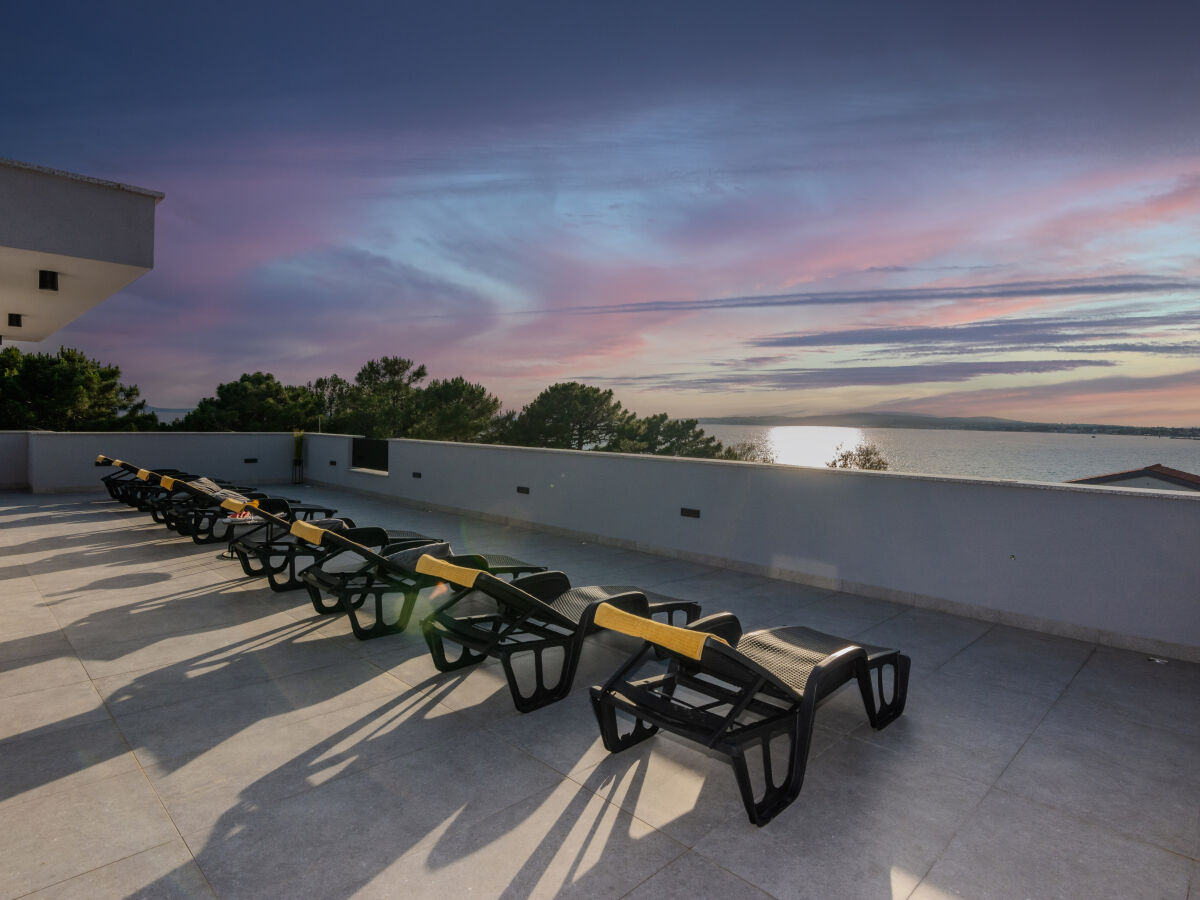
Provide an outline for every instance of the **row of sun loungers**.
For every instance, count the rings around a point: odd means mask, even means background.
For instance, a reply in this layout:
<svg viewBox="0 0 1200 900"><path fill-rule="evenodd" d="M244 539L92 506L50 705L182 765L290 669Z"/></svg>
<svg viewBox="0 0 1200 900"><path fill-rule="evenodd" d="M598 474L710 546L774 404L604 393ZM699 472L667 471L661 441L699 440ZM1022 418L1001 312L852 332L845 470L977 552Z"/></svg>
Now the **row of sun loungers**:
<svg viewBox="0 0 1200 900"><path fill-rule="evenodd" d="M359 525L334 510L171 469L148 470L100 455L96 465L116 468L102 479L110 495L199 543L226 542L248 577L266 577L273 591L305 588L318 614L347 614L355 635L365 641L407 629L420 591L444 584L453 589L419 624L437 669L448 673L494 658L502 663L515 707L524 713L561 700L570 693L586 637L602 628L640 640L637 650L604 684L591 687L590 697L605 748L617 753L663 730L724 754L731 761L750 822L763 826L795 799L801 791L817 707L841 687L856 682L872 728L881 729L904 712L910 659L896 650L864 645L802 627L785 627L746 632L731 612L700 617L700 604L651 594L631 586L573 587L566 574L504 555L456 553L448 542L414 532ZM517 669L532 660L533 686L523 688Z"/></svg>

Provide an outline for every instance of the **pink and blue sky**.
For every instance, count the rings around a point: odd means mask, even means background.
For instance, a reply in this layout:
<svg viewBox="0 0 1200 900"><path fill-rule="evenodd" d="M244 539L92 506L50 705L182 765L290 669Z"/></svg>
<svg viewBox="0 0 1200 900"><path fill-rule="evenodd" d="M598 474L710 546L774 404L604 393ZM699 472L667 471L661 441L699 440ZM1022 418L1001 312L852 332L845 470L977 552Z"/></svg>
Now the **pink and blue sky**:
<svg viewBox="0 0 1200 900"><path fill-rule="evenodd" d="M367 358L402 354L425 364L433 376L480 380L514 409L557 380L608 386L634 411L706 416L885 410L1075 422L1196 425L1200 418L1200 5L1194 2L1009 4L636 2L76 4L22 1L5 5L6 52L0 58L0 155L160 190L155 270L33 350L73 346L120 368L154 406L184 408L245 371L266 370L293 384L334 372L350 377Z"/></svg>

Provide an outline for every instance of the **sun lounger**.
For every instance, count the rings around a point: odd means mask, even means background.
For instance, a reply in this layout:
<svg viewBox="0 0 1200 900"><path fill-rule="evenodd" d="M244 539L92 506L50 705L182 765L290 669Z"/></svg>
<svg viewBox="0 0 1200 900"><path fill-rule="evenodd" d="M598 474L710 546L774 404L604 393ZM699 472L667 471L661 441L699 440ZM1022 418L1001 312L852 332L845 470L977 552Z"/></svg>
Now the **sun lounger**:
<svg viewBox="0 0 1200 900"><path fill-rule="evenodd" d="M421 555L429 555L455 565L482 570L494 575L518 576L546 570L544 566L537 566L502 554L454 554L448 542L428 543L409 540L383 547L378 554L388 560L386 564L367 559L353 549L338 551L300 573L316 611L322 614L347 613L354 633L361 641L402 632L408 625L420 590L445 583L439 577L417 572L415 566ZM397 596L400 601L399 611L389 619L391 608ZM368 600L373 601L366 614L362 611Z"/></svg>
<svg viewBox="0 0 1200 900"><path fill-rule="evenodd" d="M646 620L612 605L604 605L594 614L597 625L643 639L645 643L604 685L592 687L590 693L605 747L611 752L623 750L662 730L684 737L730 757L749 820L763 826L795 799L802 788L816 708L842 685L856 680L872 727L880 730L902 713L906 699L910 659L897 651L865 645L801 627L772 628L745 633L733 613L712 614L681 629ZM787 752L772 758L771 745L783 737ZM618 713L634 723L622 734Z"/></svg>
<svg viewBox="0 0 1200 900"><path fill-rule="evenodd" d="M642 590L626 586L597 586L573 588L563 572L545 571L506 581L477 569L461 567L425 554L417 562L415 570L463 588L422 621L421 628L438 670L451 671L478 663L489 656L501 659L515 707L524 713L564 698L572 686L585 636L594 630L594 613L604 603L642 615L661 614L671 617L677 613L689 621L699 614L699 604L670 600L652 604ZM513 660L532 653L534 687L528 692L522 690ZM482 596L488 598L495 611L472 614L456 614L456 607L477 602ZM458 658L451 659L446 655L446 643L460 646ZM557 675L549 671L548 661L560 655Z"/></svg>

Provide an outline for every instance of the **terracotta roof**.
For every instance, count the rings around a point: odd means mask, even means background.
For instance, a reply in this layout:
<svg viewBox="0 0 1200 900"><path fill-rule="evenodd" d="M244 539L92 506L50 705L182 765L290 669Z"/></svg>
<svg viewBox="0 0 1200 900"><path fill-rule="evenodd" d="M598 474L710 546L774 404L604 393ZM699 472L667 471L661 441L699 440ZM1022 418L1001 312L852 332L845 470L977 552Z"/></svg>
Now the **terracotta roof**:
<svg viewBox="0 0 1200 900"><path fill-rule="evenodd" d="M1172 468L1157 463L1143 468L1106 474L1071 480L1067 483L1086 484L1104 484L1116 481L1122 481L1137 477L1150 477L1200 490L1200 475L1195 474Z"/></svg>

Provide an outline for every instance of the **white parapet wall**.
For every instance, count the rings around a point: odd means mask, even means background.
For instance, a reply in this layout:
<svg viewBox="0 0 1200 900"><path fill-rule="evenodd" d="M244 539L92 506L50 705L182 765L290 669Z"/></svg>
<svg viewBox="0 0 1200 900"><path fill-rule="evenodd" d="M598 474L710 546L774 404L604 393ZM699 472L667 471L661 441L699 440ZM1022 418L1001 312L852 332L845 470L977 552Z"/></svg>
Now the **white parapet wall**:
<svg viewBox="0 0 1200 900"><path fill-rule="evenodd" d="M252 485L290 482L294 443L292 433L266 432L262 433L110 432L28 432L28 476L25 484L35 493L52 493L100 489L99 477L105 473L95 468L94 461L98 453L124 460L145 468L169 467L201 473L214 473L231 480Z"/></svg>
<svg viewBox="0 0 1200 900"><path fill-rule="evenodd" d="M390 441L388 473L350 468L350 436L307 435L306 476L311 481L583 536L591 539L1109 644L1200 660L1200 562L1200 497L1174 492L864 472L597 453L401 440Z"/></svg>
<svg viewBox="0 0 1200 900"><path fill-rule="evenodd" d="M28 488L28 431L0 431L0 489L11 489Z"/></svg>

